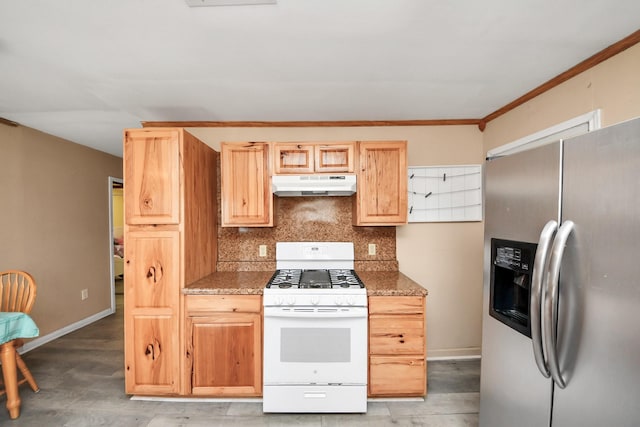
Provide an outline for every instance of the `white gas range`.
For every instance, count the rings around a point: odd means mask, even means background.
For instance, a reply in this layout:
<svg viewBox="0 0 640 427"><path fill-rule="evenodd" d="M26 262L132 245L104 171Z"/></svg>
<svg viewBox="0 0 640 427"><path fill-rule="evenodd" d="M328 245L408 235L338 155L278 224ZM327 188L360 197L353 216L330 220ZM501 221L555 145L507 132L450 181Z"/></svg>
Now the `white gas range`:
<svg viewBox="0 0 640 427"><path fill-rule="evenodd" d="M367 291L354 270L354 255L353 242L284 242L276 244L276 271L264 291L264 363L263 412L367 412Z"/></svg>

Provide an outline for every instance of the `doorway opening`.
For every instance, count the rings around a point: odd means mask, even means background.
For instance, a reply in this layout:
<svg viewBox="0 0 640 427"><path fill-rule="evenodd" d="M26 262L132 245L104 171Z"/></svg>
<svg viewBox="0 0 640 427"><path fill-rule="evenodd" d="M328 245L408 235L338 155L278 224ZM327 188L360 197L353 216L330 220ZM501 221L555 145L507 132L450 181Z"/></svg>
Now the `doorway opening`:
<svg viewBox="0 0 640 427"><path fill-rule="evenodd" d="M110 238L109 242L110 250L110 272L111 278L110 282L111 286L111 312L116 313L116 295L124 295L124 225L123 196L124 184L122 179L113 177L109 177L109 222Z"/></svg>

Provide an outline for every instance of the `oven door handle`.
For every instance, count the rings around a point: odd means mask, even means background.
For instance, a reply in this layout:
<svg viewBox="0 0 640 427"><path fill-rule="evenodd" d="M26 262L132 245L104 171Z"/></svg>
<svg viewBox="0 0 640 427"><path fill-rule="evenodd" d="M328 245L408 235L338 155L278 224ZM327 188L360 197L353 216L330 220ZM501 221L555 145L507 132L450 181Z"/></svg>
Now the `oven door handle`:
<svg viewBox="0 0 640 427"><path fill-rule="evenodd" d="M366 307L350 308L343 311L339 309L337 310L332 309L324 310L322 308L306 309L286 309L270 307L264 307L264 317L267 318L368 318L368 311Z"/></svg>

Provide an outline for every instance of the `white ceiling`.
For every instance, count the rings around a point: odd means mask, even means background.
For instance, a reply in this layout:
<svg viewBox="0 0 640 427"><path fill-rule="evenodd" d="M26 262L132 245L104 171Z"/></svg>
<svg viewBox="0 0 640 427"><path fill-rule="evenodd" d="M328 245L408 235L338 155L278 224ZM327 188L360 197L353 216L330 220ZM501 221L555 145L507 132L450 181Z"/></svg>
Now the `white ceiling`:
<svg viewBox="0 0 640 427"><path fill-rule="evenodd" d="M640 0L281 0L275 5L188 7L184 0L1 0L0 5L0 116L72 141L121 156L123 127L140 127L140 121L283 121L390 120L481 118L640 28Z"/></svg>

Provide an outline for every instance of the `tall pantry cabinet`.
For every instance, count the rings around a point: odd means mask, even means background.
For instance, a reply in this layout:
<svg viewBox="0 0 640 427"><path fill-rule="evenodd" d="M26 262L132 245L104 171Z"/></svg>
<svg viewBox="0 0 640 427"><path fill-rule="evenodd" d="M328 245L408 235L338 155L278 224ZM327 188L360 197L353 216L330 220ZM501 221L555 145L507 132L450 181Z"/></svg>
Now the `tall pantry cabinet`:
<svg viewBox="0 0 640 427"><path fill-rule="evenodd" d="M181 351L184 343L181 287L214 272L217 254L216 152L183 129L175 128L149 128L124 130L125 220L125 379L126 393L144 395L170 395L183 393L186 386L180 374L185 362Z"/></svg>

